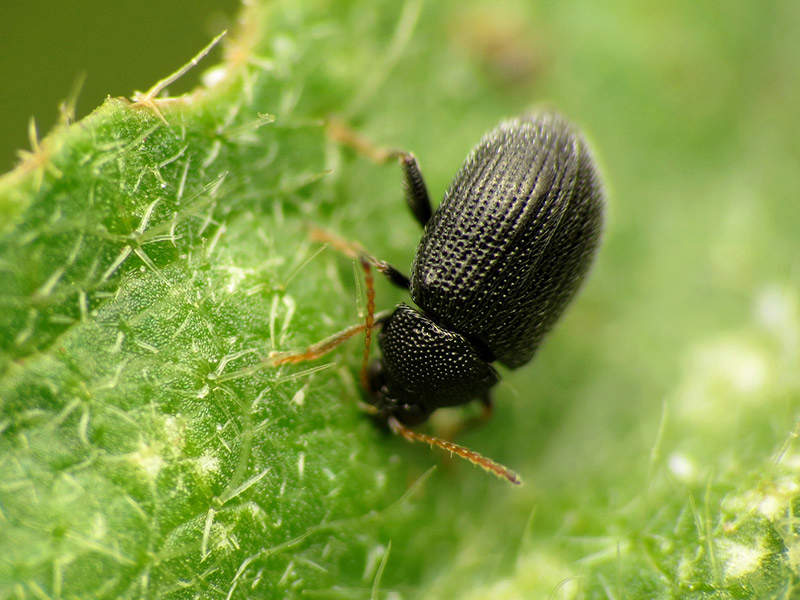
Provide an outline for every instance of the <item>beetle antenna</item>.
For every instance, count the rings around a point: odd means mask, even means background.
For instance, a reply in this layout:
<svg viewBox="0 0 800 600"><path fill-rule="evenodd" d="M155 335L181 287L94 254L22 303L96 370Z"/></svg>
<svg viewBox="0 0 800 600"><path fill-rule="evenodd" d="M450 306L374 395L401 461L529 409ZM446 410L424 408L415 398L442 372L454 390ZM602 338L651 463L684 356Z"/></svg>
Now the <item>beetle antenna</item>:
<svg viewBox="0 0 800 600"><path fill-rule="evenodd" d="M410 442L423 442L454 454L513 484L520 485L523 481L514 471L495 461L463 446L432 436L412 430L400 423L394 416L390 416L387 421L392 432L403 437Z"/></svg>

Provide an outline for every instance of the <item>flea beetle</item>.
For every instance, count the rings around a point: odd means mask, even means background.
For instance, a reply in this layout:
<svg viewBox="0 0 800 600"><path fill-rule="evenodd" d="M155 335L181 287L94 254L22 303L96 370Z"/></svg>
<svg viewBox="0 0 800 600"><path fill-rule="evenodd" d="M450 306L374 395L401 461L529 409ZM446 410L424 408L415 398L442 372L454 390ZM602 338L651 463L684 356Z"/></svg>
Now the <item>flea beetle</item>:
<svg viewBox="0 0 800 600"><path fill-rule="evenodd" d="M538 113L505 121L486 134L465 160L435 212L415 156L409 153L371 151L362 139L340 127L334 137L380 158L397 157L403 167L407 204L424 231L408 278L395 268L366 254L356 245L317 230L315 237L360 260L367 276L368 306L367 323L348 329L299 353L274 353L273 365L317 358L357 332L365 330L367 339L362 375L372 412L395 432L412 441L421 441L447 449L517 484L520 479L507 468L468 449L409 429L425 421L437 409L479 400L488 416L492 408L490 392L500 379L492 363L497 362L513 370L529 362L582 283L598 247L603 218L604 196L595 164L584 140L565 119L554 113ZM375 315L370 267L376 267L395 284L407 289L418 309L402 302L392 312ZM367 363L371 328L379 326L378 343L382 357Z"/></svg>

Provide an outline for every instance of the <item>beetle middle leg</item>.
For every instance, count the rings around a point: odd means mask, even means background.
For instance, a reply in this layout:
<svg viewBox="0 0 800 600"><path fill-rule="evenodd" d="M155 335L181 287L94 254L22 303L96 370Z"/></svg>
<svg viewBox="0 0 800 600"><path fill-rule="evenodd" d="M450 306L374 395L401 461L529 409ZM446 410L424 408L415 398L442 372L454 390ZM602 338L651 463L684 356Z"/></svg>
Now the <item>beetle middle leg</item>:
<svg viewBox="0 0 800 600"><path fill-rule="evenodd" d="M356 260L366 260L373 267L380 272L393 284L407 291L410 286L409 278L399 270L388 263L377 258L367 253L360 245L355 242L345 240L328 231L312 226L310 230L310 236L313 240L328 244L333 248L345 255Z"/></svg>
<svg viewBox="0 0 800 600"><path fill-rule="evenodd" d="M272 366L280 366L286 364L292 364L314 360L327 354L352 337L363 331L365 335L365 347L361 373L362 384L366 382L369 351L373 328L379 325L390 315L392 311L383 311L376 314L374 303L374 283L371 268L372 264L368 256L359 256L360 263L364 271L367 290L367 314L364 322L352 325L326 338L299 351L274 351L269 354L267 361Z"/></svg>
<svg viewBox="0 0 800 600"><path fill-rule="evenodd" d="M366 284L367 310L364 322L346 328L300 351L271 352L267 361L273 366L310 361L321 357L333 350L347 340L363 331L365 335L365 340L360 377L363 388L368 390L368 376L369 358L373 328L379 325L390 315L391 310L375 314L373 267L384 274L391 282L405 289L409 287L409 279L389 264L368 254L355 242L350 242L322 229L311 227L311 236L314 240L327 243L340 252L359 261L363 270Z"/></svg>
<svg viewBox="0 0 800 600"><path fill-rule="evenodd" d="M369 359L373 328L389 316L390 311L376 319L374 298L375 294L372 267L384 274L392 283L408 291L410 283L409 279L398 270L387 263L367 254L356 242L349 242L327 231L317 228L312 228L311 233L312 239L328 243L333 247L348 256L358 259L364 272L367 301L367 307L365 323L359 327L365 332L365 340L362 363L360 374L360 380L364 390L369 389Z"/></svg>

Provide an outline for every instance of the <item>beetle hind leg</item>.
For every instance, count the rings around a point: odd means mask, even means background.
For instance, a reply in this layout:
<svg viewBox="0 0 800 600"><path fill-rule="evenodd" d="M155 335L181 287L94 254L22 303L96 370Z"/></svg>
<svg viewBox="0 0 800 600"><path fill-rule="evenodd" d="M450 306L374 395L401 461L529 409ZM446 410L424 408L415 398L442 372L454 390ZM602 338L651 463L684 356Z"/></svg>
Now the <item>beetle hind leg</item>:
<svg viewBox="0 0 800 600"><path fill-rule="evenodd" d="M328 136L335 141L349 147L377 164L386 164L393 160L397 160L400 164L403 171L406 203L417 221L424 227L432 215L433 211L429 194L416 157L411 152L380 147L355 131L340 120L333 118L328 121L327 130Z"/></svg>
<svg viewBox="0 0 800 600"><path fill-rule="evenodd" d="M432 207L429 194L423 177L416 158L413 154L405 152L398 156L403 169L406 201L409 208L417 221L424 227L427 223L432 215Z"/></svg>
<svg viewBox="0 0 800 600"><path fill-rule="evenodd" d="M493 404L490 391L488 389L485 394L478 399L481 406L481 410L479 414L469 415L463 415L451 422L446 422L438 425L437 432L442 439L451 440L457 437L461 434L485 425L491 418L493 414Z"/></svg>

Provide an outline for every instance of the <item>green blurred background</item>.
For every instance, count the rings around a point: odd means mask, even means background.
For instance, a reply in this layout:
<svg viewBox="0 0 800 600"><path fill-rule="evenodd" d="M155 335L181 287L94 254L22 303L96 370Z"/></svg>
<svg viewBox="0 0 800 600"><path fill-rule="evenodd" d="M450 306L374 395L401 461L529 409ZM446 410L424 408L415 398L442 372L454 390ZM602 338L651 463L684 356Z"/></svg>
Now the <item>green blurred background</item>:
<svg viewBox="0 0 800 600"><path fill-rule="evenodd" d="M144 91L165 75L184 63L214 36L233 22L239 6L237 0L198 0L194 2L121 1L80 0L76 2L55 2L47 0L33 0L25 2L5 1L0 8L0 81L4 82L0 89L0 172L8 171L17 161L17 149L30 149L28 134L29 118L35 117L40 137L58 121L60 103L68 98L79 82L83 81L76 103L76 114L80 118L101 104L107 96L130 96L134 90ZM199 73L196 69L171 87L171 93L181 93L191 89L198 83Z"/></svg>

